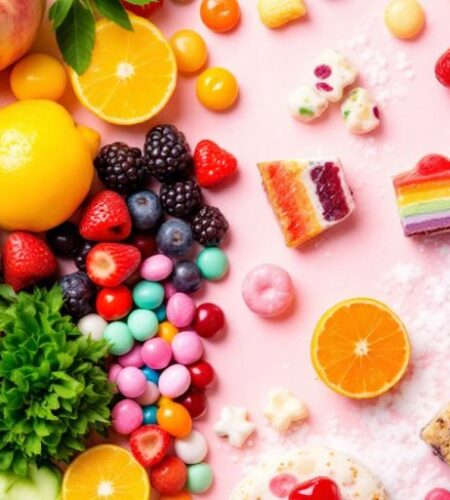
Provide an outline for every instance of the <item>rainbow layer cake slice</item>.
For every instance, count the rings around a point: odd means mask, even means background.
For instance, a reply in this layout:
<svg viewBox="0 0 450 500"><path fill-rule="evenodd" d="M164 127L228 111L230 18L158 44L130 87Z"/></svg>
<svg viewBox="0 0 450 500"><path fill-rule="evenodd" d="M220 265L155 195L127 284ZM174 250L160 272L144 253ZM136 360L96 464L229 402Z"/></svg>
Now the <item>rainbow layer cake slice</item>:
<svg viewBox="0 0 450 500"><path fill-rule="evenodd" d="M405 235L409 236L444 232L450 230L450 160L440 155L430 155L423 158L413 170L399 175L394 178L394 186L402 224Z"/></svg>
<svg viewBox="0 0 450 500"><path fill-rule="evenodd" d="M324 158L312 158L263 162L258 164L266 193L281 226L287 246L295 247L307 241L345 219L351 214L354 208L353 197L345 179L343 170L338 158L326 157Z"/></svg>

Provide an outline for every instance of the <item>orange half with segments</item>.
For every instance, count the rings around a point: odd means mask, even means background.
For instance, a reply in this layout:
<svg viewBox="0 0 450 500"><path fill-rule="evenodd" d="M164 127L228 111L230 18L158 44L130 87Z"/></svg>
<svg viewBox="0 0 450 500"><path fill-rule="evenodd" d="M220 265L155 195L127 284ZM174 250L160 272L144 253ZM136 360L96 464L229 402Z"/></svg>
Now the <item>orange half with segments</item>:
<svg viewBox="0 0 450 500"><path fill-rule="evenodd" d="M407 332L399 317L383 303L369 298L356 298L339 303L325 313L321 318L314 332L311 347L312 363L319 377L329 388L342 395L355 399L373 398L386 392L399 382L408 367L411 354L411 347Z"/></svg>

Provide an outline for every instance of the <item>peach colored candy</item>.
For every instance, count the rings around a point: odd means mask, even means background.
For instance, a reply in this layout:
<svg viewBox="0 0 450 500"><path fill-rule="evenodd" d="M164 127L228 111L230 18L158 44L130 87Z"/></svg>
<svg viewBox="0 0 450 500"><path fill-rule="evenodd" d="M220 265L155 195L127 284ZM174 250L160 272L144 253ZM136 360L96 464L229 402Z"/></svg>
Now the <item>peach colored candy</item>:
<svg viewBox="0 0 450 500"><path fill-rule="evenodd" d="M291 279L288 273L280 267L272 264L264 264L255 268L248 273L243 283L242 292L245 303L253 312L261 316L268 317L272 317L280 315L287 310L293 299L294 291Z"/></svg>

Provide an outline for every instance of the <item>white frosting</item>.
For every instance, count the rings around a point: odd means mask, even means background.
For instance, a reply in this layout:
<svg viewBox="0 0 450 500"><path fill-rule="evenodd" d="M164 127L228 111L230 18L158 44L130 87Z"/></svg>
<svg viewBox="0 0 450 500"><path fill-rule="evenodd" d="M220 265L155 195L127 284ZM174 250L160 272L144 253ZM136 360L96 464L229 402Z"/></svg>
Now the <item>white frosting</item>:
<svg viewBox="0 0 450 500"><path fill-rule="evenodd" d="M374 110L377 106L375 101L366 89L358 87L352 90L340 108L347 127L352 133L359 134L365 134L371 132L379 126L380 122L379 118L376 115Z"/></svg>
<svg viewBox="0 0 450 500"><path fill-rule="evenodd" d="M328 107L329 101L313 88L313 86L309 85L303 85L288 96L288 106L292 116L304 122L312 121L322 115Z"/></svg>

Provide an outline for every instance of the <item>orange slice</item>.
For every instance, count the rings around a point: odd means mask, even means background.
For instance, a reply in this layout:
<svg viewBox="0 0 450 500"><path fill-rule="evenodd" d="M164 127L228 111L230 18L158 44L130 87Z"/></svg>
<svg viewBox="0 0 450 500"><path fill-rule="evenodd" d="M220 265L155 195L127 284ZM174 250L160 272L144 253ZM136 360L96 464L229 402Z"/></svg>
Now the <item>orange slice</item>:
<svg viewBox="0 0 450 500"><path fill-rule="evenodd" d="M64 475L62 496L62 500L142 500L150 498L150 487L148 475L144 468L140 465L128 451L118 446L107 444L91 447L75 459L69 466Z"/></svg>
<svg viewBox="0 0 450 500"><path fill-rule="evenodd" d="M70 77L76 94L81 103L100 118L111 123L126 125L140 123L149 119L159 112L168 102L176 86L177 70L175 57L168 42L157 28L147 20L141 17L130 15L133 31L125 30L109 20L103 19L97 22L95 44L91 64L85 73L79 75L70 69Z"/></svg>
<svg viewBox="0 0 450 500"><path fill-rule="evenodd" d="M318 375L327 386L338 393L351 398L359 399L376 397L386 392L399 382L406 370L410 359L411 349L407 332L401 321L392 310L382 303L369 298L356 298L339 303L325 313L321 318L314 332L311 347L312 362Z"/></svg>

